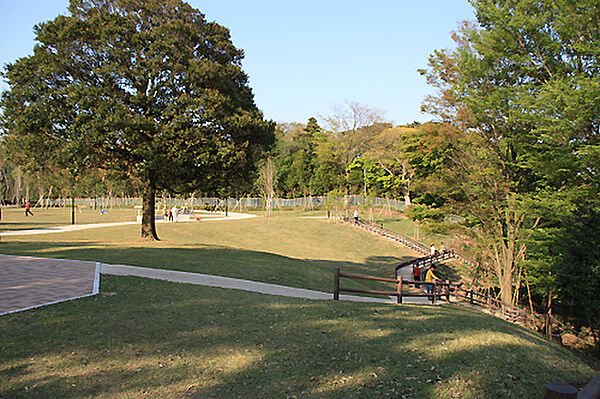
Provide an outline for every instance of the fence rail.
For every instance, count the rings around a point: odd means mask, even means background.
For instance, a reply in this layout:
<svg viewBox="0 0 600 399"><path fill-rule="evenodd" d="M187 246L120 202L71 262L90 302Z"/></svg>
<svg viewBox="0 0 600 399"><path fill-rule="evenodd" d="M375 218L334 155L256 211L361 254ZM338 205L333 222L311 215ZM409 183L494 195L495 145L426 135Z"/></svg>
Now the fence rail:
<svg viewBox="0 0 600 399"><path fill-rule="evenodd" d="M341 273L339 268L334 269L334 282L333 299L338 301L340 292L362 293L379 295L394 296L397 298L397 303L403 303L403 297L429 297L433 304L436 304L438 299L445 296L449 303L453 285L449 281L445 282L434 281L433 283L403 280L402 277L394 278L388 278ZM397 286L395 291L390 291L374 290L351 288L344 288L340 286L340 278L358 279L393 283ZM433 289L431 294L407 292L403 289L403 285L413 285L416 287L431 284Z"/></svg>

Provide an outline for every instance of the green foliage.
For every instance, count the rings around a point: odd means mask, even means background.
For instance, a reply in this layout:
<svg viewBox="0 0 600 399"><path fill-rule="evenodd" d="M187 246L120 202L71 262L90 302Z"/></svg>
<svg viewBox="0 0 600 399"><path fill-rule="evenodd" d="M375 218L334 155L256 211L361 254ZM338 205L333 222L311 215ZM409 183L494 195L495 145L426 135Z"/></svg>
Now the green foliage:
<svg viewBox="0 0 600 399"><path fill-rule="evenodd" d="M441 210L436 208L432 208L424 205L413 204L408 208L406 213L409 218L414 221L423 222L439 222L443 221L445 217L445 213Z"/></svg>
<svg viewBox="0 0 600 399"><path fill-rule="evenodd" d="M3 118L2 127L12 148L19 148L38 165L52 164L70 167L75 175L92 166L124 171L143 180L146 199L142 234L155 234L144 229L154 220L147 205L153 203L155 188L179 192L200 190L220 195L233 194L237 190L245 191L255 175L255 164L264 148L273 142L273 123L265 121L255 104L246 74L241 69L242 51L233 46L227 29L213 22L207 22L203 14L179 0L159 1L73 0L69 8L70 14L36 26L37 45L34 54L7 66L5 74L10 88L2 97Z"/></svg>
<svg viewBox="0 0 600 399"><path fill-rule="evenodd" d="M596 348L600 350L600 291L600 205L596 200L592 202L579 202L573 214L565 218L564 227L557 235L554 249L558 253L552 268L558 290L556 294L562 314L574 320L576 324L591 327L595 340Z"/></svg>
<svg viewBox="0 0 600 399"><path fill-rule="evenodd" d="M509 301L511 288L523 265L527 249L531 247L529 265L535 265L541 272L528 275L543 285L554 284L551 280L543 277L544 242L532 243L532 239L544 239L543 234L532 236L533 230L541 227L550 235L564 228L563 222L542 209L569 209L569 192L582 190L597 196L597 145L600 122L600 83L597 45L600 41L600 30L595 22L600 16L600 10L590 2L520 0L513 2L494 0L473 0L478 25L465 23L454 36L457 46L455 50L436 51L430 58L430 70L426 73L428 81L439 89L441 94L430 99L425 108L459 127L462 134L453 145L453 167L446 179L450 186L448 202L464 215L501 286L503 301Z"/></svg>
<svg viewBox="0 0 600 399"><path fill-rule="evenodd" d="M387 174L384 169L379 166L373 161L367 158L362 157L353 161L347 168L347 183L352 188L350 192L361 195L365 193L365 185L367 195L382 195L394 190L400 183L394 177Z"/></svg>

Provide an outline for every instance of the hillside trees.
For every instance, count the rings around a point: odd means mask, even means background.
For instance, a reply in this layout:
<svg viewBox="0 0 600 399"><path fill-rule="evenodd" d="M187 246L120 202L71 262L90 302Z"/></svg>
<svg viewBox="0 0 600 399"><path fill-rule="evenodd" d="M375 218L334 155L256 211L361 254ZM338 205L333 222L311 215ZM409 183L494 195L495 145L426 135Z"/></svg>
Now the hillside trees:
<svg viewBox="0 0 600 399"><path fill-rule="evenodd" d="M458 127L464 135L453 156L456 172L454 177L460 200L455 209L463 209L498 279L502 299L506 304L514 301L513 289L529 247L536 247L531 241L532 235L541 228L552 228L559 232L565 225L560 213L568 215L573 197L597 195L597 156L600 97L598 77L599 9L596 3L585 1L529 1L473 0L479 26L466 24L454 36L458 48L452 51L436 51L431 57L427 80L439 89L439 94L428 102L427 109ZM555 210L554 217L547 218L550 209ZM529 256L536 256L535 251L529 251Z"/></svg>
<svg viewBox="0 0 600 399"><path fill-rule="evenodd" d="M339 161L348 179L348 168L352 162L367 152L369 148L369 144L373 137L385 129L391 127L391 124L386 123L384 119L384 111L355 102L346 101L344 105L340 105L333 107L333 113L323 118L325 122L330 148L334 155Z"/></svg>
<svg viewBox="0 0 600 399"><path fill-rule="evenodd" d="M37 45L32 56L23 58L8 66L5 74L10 88L2 97L3 118L2 127L8 138L31 157L69 168L75 174L88 167L102 167L109 170L119 170L140 180L143 188L143 213L141 234L143 238L157 239L154 221L154 198L157 188L178 192L192 191L201 187L204 192L222 194L233 187L247 187L255 174L255 165L263 149L272 143L274 124L264 120L254 101L247 77L241 68L243 52L232 45L227 28L206 21L203 14L181 1L72 0L69 8L70 14L36 26Z"/></svg>

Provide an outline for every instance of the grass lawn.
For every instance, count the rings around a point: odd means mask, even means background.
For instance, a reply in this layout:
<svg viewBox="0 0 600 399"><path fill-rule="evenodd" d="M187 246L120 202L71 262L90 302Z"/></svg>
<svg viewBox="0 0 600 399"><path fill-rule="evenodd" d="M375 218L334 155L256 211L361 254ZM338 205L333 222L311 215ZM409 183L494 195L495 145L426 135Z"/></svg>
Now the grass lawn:
<svg viewBox="0 0 600 399"><path fill-rule="evenodd" d="M13 398L185 398L305 398L382 398L541 398L546 383L554 381L583 385L593 377L594 371L566 350L532 332L478 312L457 306L387 305L303 300L126 277L103 276L99 296L0 317L0 397ZM1 253L88 260L191 271L331 291L332 269L340 266L343 271L383 276L392 274L394 265L417 254L349 226L318 219L288 217L216 222L167 223L156 225L162 241L152 243L139 240L139 226L123 226L35 236L5 236L0 243Z"/></svg>
<svg viewBox="0 0 600 399"><path fill-rule="evenodd" d="M381 305L325 301L310 301L133 278L106 276L102 279L101 296L0 317L0 395L7 398L180 398L184 397L201 398L370 398L393 397L428 398L540 398L548 381L559 381L582 385L593 377L593 371L564 349L531 332L470 309L454 306Z"/></svg>
<svg viewBox="0 0 600 399"><path fill-rule="evenodd" d="M156 225L161 242L147 242L139 239L140 226L132 225L32 236L2 236L2 253L9 254L98 261L109 263L152 267L219 275L280 284L303 288L332 291L333 269L339 266L344 272L388 276L394 275L394 265L418 255L410 250L354 228L322 219L284 217L280 218L266 218L258 217L253 219L222 221L209 221L178 223L161 223ZM374 286L368 282L349 281L348 286Z"/></svg>
<svg viewBox="0 0 600 399"><path fill-rule="evenodd" d="M6 207L2 207L2 218L0 221L0 231L9 231L46 228L51 227L69 225L72 223L72 212L71 208L52 208L44 209L38 208L32 209L34 216L24 217L25 212L24 208ZM94 210L90 208L83 208L81 207L76 209L75 216L76 224L104 223L115 222L128 222L135 221L137 212L132 208L116 208L112 210L108 209L105 214L101 214L100 210Z"/></svg>

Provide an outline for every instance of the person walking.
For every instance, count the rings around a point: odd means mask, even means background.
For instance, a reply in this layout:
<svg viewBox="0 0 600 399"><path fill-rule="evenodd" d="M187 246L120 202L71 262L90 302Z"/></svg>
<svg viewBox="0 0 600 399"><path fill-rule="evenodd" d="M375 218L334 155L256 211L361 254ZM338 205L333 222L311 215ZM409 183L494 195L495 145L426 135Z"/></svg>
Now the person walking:
<svg viewBox="0 0 600 399"><path fill-rule="evenodd" d="M413 268L413 275L414 281L420 281L420 269L418 265L414 265Z"/></svg>
<svg viewBox="0 0 600 399"><path fill-rule="evenodd" d="M428 283L424 285L426 285L426 290L427 294L431 295L433 292L433 284L434 280L438 280L439 279L434 273L435 268L436 270L436 266L434 263L426 273L425 282Z"/></svg>
<svg viewBox="0 0 600 399"><path fill-rule="evenodd" d="M30 209L30 202L28 201L26 201L25 206L25 216L27 217L29 215L34 216Z"/></svg>
<svg viewBox="0 0 600 399"><path fill-rule="evenodd" d="M417 263L416 265L413 265L413 271L412 269L413 275L413 279L415 282L419 282L421 280L420 273L420 268ZM416 288L420 288L420 284L414 284L415 289Z"/></svg>
<svg viewBox="0 0 600 399"><path fill-rule="evenodd" d="M173 220L174 222L178 222L179 220L179 210L177 206L175 204L172 209Z"/></svg>
<svg viewBox="0 0 600 399"><path fill-rule="evenodd" d="M353 213L355 223L358 223L358 211L359 210L355 209L354 214Z"/></svg>

